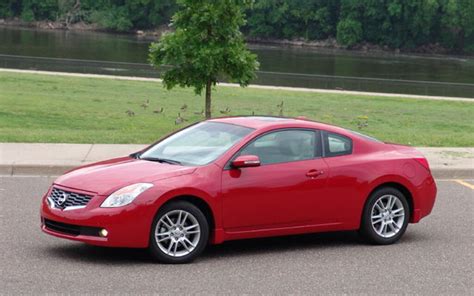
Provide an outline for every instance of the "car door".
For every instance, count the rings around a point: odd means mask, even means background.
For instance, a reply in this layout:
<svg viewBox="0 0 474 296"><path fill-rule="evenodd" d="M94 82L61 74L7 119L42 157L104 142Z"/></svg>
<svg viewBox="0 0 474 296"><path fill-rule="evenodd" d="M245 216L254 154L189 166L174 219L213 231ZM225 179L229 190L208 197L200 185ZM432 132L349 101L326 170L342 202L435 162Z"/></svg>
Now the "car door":
<svg viewBox="0 0 474 296"><path fill-rule="evenodd" d="M318 217L325 208L320 206L324 199L327 167L325 162L321 157L321 139L319 131L303 129L287 129L269 132L258 137L245 146L234 157L241 155L255 155L260 158L261 166L236 169L228 167L223 171L222 182L223 212L223 223L226 230L240 231L278 227L294 226L318 223Z"/></svg>
<svg viewBox="0 0 474 296"><path fill-rule="evenodd" d="M360 216L365 198L365 194L363 189L366 185L366 180L365 176L367 172L366 159L362 157L355 157L353 151L353 142L351 138L337 133L322 131L323 136L324 158L328 166L327 194L331 197L333 207L331 215L350 228L357 226L360 221Z"/></svg>

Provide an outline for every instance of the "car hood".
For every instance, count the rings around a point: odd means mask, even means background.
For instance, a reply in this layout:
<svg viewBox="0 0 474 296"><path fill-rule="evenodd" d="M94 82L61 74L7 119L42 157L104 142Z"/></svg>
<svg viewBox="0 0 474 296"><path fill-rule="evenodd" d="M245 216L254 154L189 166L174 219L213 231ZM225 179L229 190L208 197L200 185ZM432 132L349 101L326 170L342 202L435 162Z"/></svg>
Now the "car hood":
<svg viewBox="0 0 474 296"><path fill-rule="evenodd" d="M128 157L124 157L91 164L70 171L57 179L55 184L69 188L92 192L101 195L107 195L125 186L136 183L143 182L147 182L152 183L159 180L182 175L190 174L194 172L196 168L135 159Z"/></svg>

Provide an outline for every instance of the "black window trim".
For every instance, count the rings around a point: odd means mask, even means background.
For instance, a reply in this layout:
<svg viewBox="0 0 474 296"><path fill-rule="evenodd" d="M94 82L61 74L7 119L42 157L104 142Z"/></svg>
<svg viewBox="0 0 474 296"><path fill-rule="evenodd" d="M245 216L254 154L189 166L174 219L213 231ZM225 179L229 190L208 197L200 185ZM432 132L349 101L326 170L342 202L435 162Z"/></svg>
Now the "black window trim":
<svg viewBox="0 0 474 296"><path fill-rule="evenodd" d="M266 135L271 133L291 130L292 131L296 130L303 131L312 131L315 135L315 140L319 135L320 139L315 146L315 155L319 147L320 154L312 158L308 159L290 161L267 164L261 164L261 166L281 164L303 161L318 159L323 158L324 154L324 146L322 141L323 139L322 137L323 131L319 129L312 128L290 127L283 128L278 128L270 130L256 136L251 139L229 158L224 167L224 170L228 170L233 169L231 163L240 153L244 149L249 145L260 138Z"/></svg>
<svg viewBox="0 0 474 296"><path fill-rule="evenodd" d="M344 156L353 154L353 142L352 138L349 137L335 132L331 132L323 130L320 134L321 134L323 146L322 152L324 158ZM351 149L346 152L340 153L333 155L329 155L329 146L328 135L332 134L337 136L340 137L348 139L350 142L350 148Z"/></svg>

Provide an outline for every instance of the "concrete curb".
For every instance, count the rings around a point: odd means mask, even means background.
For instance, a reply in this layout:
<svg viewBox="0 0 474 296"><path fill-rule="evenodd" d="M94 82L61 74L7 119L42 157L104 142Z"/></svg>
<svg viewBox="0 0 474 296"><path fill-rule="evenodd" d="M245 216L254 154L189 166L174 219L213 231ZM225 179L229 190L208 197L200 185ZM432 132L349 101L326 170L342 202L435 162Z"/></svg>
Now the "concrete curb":
<svg viewBox="0 0 474 296"><path fill-rule="evenodd" d="M435 169L431 169L432 173L436 180L437 179L474 179L474 169L459 169L437 168L433 168Z"/></svg>
<svg viewBox="0 0 474 296"><path fill-rule="evenodd" d="M145 148L146 144L76 144L54 143L0 143L0 175L6 176L32 175L53 176L60 175L67 171L80 166L108 159L125 156ZM467 178L474 179L474 147L415 147L428 159L433 175L437 178L449 179L460 178Z"/></svg>
<svg viewBox="0 0 474 296"><path fill-rule="evenodd" d="M33 165L15 164L10 165L0 165L0 176L23 176L27 175L50 176L58 176L63 174L68 171L80 165ZM464 169L442 168L433 168L431 169L433 176L437 179L474 179L474 169Z"/></svg>
<svg viewBox="0 0 474 296"><path fill-rule="evenodd" d="M0 165L0 175L16 176L27 175L50 176L58 176L78 166L68 165Z"/></svg>

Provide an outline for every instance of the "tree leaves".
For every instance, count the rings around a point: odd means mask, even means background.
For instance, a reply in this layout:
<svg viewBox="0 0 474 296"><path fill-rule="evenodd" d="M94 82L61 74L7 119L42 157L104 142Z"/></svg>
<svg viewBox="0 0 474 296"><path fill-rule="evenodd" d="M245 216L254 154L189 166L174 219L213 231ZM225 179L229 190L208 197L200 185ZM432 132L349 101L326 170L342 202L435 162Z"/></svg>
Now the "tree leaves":
<svg viewBox="0 0 474 296"><path fill-rule="evenodd" d="M165 87L169 89L178 85L184 87L193 87L196 93L200 95L209 79L214 86L220 78L238 83L242 86L248 85L255 76L255 71L259 66L255 55L248 51L239 27L245 23L244 10L248 4L235 0L220 0L216 1L208 0L195 1L189 0L178 0L180 7L172 19L172 26L175 31L164 35L158 43L153 43L150 47L150 63L159 68L164 65L170 66L170 70L166 70L162 76Z"/></svg>

